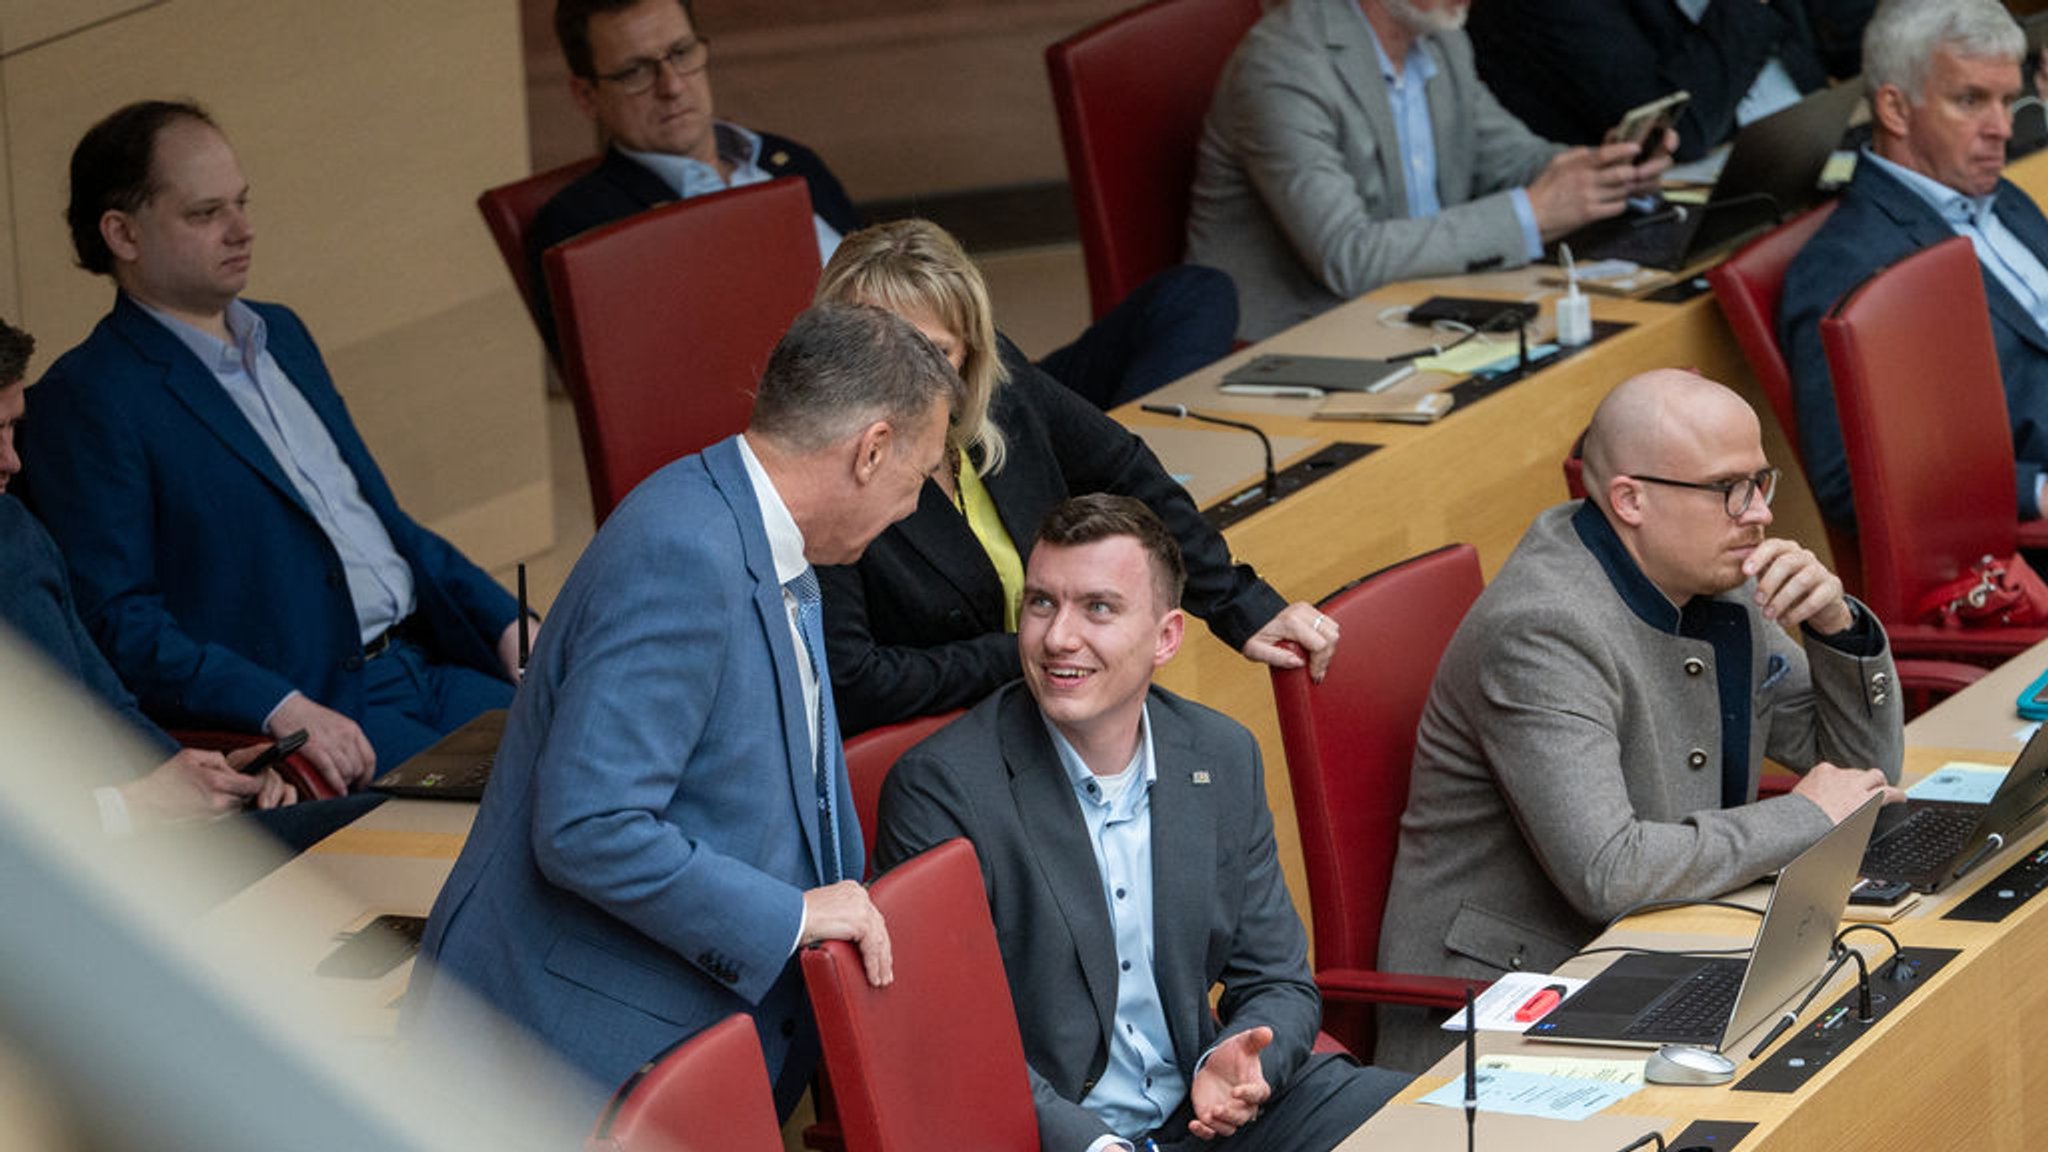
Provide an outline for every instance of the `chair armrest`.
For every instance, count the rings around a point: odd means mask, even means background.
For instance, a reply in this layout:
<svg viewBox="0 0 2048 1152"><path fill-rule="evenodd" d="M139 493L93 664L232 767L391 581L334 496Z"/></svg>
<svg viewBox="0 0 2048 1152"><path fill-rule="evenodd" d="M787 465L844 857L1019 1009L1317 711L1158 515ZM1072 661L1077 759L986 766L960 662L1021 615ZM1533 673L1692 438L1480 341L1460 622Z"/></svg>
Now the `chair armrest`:
<svg viewBox="0 0 2048 1152"><path fill-rule="evenodd" d="M1385 973L1373 970L1349 968L1328 968L1315 973L1315 981L1326 1000L1343 1003L1381 1003L1443 1008L1463 1007L1467 988L1477 993L1490 986L1491 981L1431 976Z"/></svg>
<svg viewBox="0 0 2048 1152"><path fill-rule="evenodd" d="M2048 519L2041 520L2023 520L2018 523L2016 529L2017 547L2023 551L2035 551L2048 549Z"/></svg>

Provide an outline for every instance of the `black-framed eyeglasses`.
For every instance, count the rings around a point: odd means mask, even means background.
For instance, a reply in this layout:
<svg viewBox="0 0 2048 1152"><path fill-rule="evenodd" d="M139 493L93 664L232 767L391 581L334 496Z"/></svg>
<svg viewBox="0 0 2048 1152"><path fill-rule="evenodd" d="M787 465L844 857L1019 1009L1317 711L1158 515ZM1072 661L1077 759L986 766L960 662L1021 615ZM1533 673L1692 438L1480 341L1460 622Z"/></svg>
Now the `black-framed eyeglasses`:
<svg viewBox="0 0 2048 1152"><path fill-rule="evenodd" d="M1727 514L1732 518L1739 518L1747 511L1756 496L1761 495L1765 506L1769 507L1774 497L1780 470L1774 467L1767 467L1749 476L1706 482L1685 481L1635 473L1625 473L1637 480L1674 487L1715 492L1722 494Z"/></svg>
<svg viewBox="0 0 2048 1152"><path fill-rule="evenodd" d="M657 81L660 69L665 63L680 80L696 74L707 68L710 49L708 38L697 37L688 41L677 43L659 58L640 58L615 71L596 75L596 80L616 85L624 94L637 95L651 90Z"/></svg>

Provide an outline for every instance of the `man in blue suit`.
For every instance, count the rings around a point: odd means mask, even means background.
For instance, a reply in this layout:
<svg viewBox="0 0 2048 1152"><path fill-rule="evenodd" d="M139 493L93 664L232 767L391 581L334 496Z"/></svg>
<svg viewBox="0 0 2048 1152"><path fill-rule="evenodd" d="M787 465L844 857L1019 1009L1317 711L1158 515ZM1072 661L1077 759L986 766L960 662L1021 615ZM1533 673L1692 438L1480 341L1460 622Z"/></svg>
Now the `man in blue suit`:
<svg viewBox="0 0 2048 1152"><path fill-rule="evenodd" d="M1997 0L1887 0L1866 28L1864 59L1873 107L1873 139L1835 213L1788 268L1780 309L1778 337L1792 371L1804 465L1822 514L1832 523L1853 528L1855 512L1843 442L1819 324L1841 298L1876 271L1920 249L1956 235L1969 236L1979 257L2011 423L2022 517L2041 517L2043 468L2048 462L2048 220L2022 190L2000 177L2027 43L2024 35Z"/></svg>
<svg viewBox="0 0 2048 1152"><path fill-rule="evenodd" d="M588 1090L607 1092L664 1048L737 1011L754 1017L785 1117L815 1066L816 1045L794 950L822 938L856 941L874 984L890 979L888 934L859 884L864 854L835 724L812 565L852 563L880 530L914 510L924 478L940 466L959 379L935 349L905 322L875 308L824 305L800 316L768 362L747 432L670 464L639 485L607 520L567 581L516 701L477 821L431 915L422 951L439 969L408 996L417 1042L458 1049L453 1063L499 1080L534 1074L451 1001L444 984L459 980L589 1078Z"/></svg>
<svg viewBox="0 0 2048 1152"><path fill-rule="evenodd" d="M28 499L68 558L80 613L116 670L151 715L166 724L310 733L303 752L338 790L360 785L486 709L508 705L516 662L515 602L482 571L402 511L353 424L308 331L289 309L240 300L252 256L246 182L230 145L201 108L153 100L124 107L90 129L72 154L69 221L80 266L111 277L119 289L112 312L35 385L37 420L23 447L33 481Z"/></svg>

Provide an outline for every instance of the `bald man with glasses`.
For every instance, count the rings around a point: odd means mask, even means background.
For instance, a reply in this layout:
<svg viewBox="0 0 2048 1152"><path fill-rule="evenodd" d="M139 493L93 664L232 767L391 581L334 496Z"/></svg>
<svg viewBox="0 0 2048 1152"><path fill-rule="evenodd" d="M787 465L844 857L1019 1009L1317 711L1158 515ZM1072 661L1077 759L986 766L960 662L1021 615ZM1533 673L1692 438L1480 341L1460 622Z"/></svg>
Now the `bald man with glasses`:
<svg viewBox="0 0 2048 1152"><path fill-rule="evenodd" d="M1648 900L1709 898L1748 884L1785 864L1877 791L1894 800L1904 741L1896 675L1883 629L1809 550L1768 533L1778 473L1764 457L1757 416L1735 392L1691 373L1661 370L1627 380L1602 400L1585 438L1586 499L1543 512L1464 621L1443 657L1422 719L1379 957L1387 970L1490 979L1512 970L1548 971L1590 941L1609 920ZM1381 1009L1377 1064L1423 1069L1452 1045L1427 1009ZM1758 778L1765 755L1803 774L1792 793L1758 801Z"/></svg>

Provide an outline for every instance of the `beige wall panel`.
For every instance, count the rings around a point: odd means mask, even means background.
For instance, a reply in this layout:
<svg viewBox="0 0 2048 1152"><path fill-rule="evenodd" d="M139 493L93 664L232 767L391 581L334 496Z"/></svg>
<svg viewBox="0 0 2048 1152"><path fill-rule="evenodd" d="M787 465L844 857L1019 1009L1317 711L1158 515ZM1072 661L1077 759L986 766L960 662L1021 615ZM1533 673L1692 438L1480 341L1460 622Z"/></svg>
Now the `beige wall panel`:
<svg viewBox="0 0 2048 1152"><path fill-rule="evenodd" d="M69 150L90 123L127 100L162 95L197 97L222 121L250 178L258 245L249 295L294 306L320 340L342 391L400 498L417 517L432 525L546 478L539 348L472 202L481 188L525 174L527 155L518 9L506 0L370 0L342 5L309 0L168 0L9 58L4 69L22 313L51 356L80 340L108 306L110 286L73 268L61 221ZM545 515L538 526L508 524L493 534L547 546ZM466 455L479 444L502 450L486 459Z"/></svg>
<svg viewBox="0 0 2048 1152"><path fill-rule="evenodd" d="M486 569L549 547L553 537L552 509L548 497L548 443L542 386L531 382L543 353L510 284L499 292L357 341L324 343L323 350L336 380L352 381L348 396L352 416L397 486L393 461L407 461L408 473L400 495L411 515L446 535ZM496 505L501 495L521 492L517 505ZM533 403L506 404L510 390ZM535 484L541 487L537 505L524 492Z"/></svg>
<svg viewBox="0 0 2048 1152"><path fill-rule="evenodd" d="M1080 28L1129 6L1127 0L1050 0L1038 3L952 9L720 33L709 6L700 6L715 39L714 74L720 115L785 134L819 150L856 199L890 198L920 193L1065 179L1065 167L1043 59L1043 48ZM829 88L840 98L819 98Z"/></svg>
<svg viewBox="0 0 2048 1152"><path fill-rule="evenodd" d="M21 303L17 273L13 218L13 197L10 180L0 179L0 317L18 325L21 318ZM8 169L8 148L4 133L0 133L0 174ZM0 122L4 122L4 97L0 97Z"/></svg>
<svg viewBox="0 0 2048 1152"><path fill-rule="evenodd" d="M0 0L0 51L12 53L164 0Z"/></svg>

